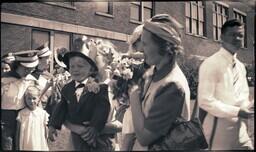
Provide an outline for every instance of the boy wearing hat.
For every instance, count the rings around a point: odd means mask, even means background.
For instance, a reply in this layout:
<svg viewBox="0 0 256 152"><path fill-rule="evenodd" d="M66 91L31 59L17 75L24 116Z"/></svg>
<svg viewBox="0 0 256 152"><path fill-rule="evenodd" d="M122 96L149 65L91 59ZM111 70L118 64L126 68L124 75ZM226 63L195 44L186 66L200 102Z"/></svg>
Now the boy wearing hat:
<svg viewBox="0 0 256 152"><path fill-rule="evenodd" d="M35 68L38 64L38 58L36 54L38 52L35 50L29 50L27 51L21 51L13 54L15 58L15 60L13 64L13 69L9 72L6 73L2 75L1 86L1 124L2 138L1 147L5 150L14 150L15 144L16 119L18 112L26 106L24 106L23 97L24 93L29 85L35 82L27 77L27 75L31 73Z"/></svg>
<svg viewBox="0 0 256 152"><path fill-rule="evenodd" d="M92 53L85 47L78 49L74 48L74 50L65 54L63 60L66 65L69 72L70 72L72 81L65 85L61 91L61 99L51 117L49 124L49 139L54 141L54 134L57 134L56 129L61 129L62 125L66 120L73 124L81 125L85 126L86 130L81 136L71 131L71 135L73 146L75 150L101 150L105 147L96 140L102 137L97 135L104 127L107 120L110 109L110 106L108 98L107 85L103 84L99 86L99 90L93 91L88 86L92 83L92 79L95 79L98 72L98 69L94 61L89 57Z"/></svg>

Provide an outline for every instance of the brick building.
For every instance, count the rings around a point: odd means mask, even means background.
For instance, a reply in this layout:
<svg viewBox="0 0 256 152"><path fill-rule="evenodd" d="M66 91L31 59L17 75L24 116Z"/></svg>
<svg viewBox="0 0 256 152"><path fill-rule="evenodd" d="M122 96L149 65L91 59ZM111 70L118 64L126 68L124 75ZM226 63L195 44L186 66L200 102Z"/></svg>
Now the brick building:
<svg viewBox="0 0 256 152"><path fill-rule="evenodd" d="M143 21L158 13L169 13L184 25L183 36L183 41L185 53L202 56L208 56L214 53L218 48L220 44L219 34L221 25L228 19L237 18L245 23L245 32L244 46L239 52L239 58L244 62L254 64L254 49L255 5L253 1L247 0L240 2L236 1L234 2L230 1L205 1L207 2L193 1L165 2L103 2L48 2L26 3L1 3L1 55L5 54L9 52L14 52L27 49L34 49L45 42L49 42L49 46L53 51L57 48L64 47L68 49L72 48L72 43L75 38L84 35L88 37L96 38L97 37L111 40L117 46L117 50L124 52L128 49L127 41L134 28L143 23Z"/></svg>

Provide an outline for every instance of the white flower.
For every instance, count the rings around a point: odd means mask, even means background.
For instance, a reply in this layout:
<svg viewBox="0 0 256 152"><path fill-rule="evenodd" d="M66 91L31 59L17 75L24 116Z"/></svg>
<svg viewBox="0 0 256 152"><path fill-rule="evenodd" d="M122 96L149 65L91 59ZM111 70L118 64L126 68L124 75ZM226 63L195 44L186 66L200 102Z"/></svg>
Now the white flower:
<svg viewBox="0 0 256 152"><path fill-rule="evenodd" d="M132 79L133 73L131 69L128 68L123 71L122 72L123 78L126 80Z"/></svg>

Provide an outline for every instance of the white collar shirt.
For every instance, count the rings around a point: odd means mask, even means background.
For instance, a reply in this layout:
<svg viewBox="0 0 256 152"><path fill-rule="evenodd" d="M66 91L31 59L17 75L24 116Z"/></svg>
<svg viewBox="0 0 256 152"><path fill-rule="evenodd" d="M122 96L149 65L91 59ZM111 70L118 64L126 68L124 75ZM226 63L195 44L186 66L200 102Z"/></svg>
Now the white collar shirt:
<svg viewBox="0 0 256 152"><path fill-rule="evenodd" d="M232 118L236 117L237 118L240 108L249 106L250 102L249 101L249 89L246 77L246 73L245 66L236 58L236 54L233 55L225 49L221 47L218 52L206 59L201 65L199 71L198 99L199 106L205 110L209 113L217 117L226 118ZM239 76L238 82L239 88L239 94L236 94L233 84L234 80L233 69L233 64L235 60Z"/></svg>
<svg viewBox="0 0 256 152"><path fill-rule="evenodd" d="M77 88L75 92L77 100L78 102L80 98L83 91L84 91L84 87L80 88ZM88 78L86 79L80 83L80 82L75 81L75 86L76 88L79 84L83 84L86 85L88 81Z"/></svg>

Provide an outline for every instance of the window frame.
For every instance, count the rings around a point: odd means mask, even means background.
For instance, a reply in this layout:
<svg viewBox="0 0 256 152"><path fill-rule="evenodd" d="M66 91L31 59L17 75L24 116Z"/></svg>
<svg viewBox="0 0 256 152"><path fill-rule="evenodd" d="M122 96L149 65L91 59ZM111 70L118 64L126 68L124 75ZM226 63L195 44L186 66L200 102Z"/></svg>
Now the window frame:
<svg viewBox="0 0 256 152"><path fill-rule="evenodd" d="M56 6L65 8L70 9L76 10L74 9L76 9L75 5L75 2L74 1L70 1L71 3L72 4L61 3L56 3L61 1L59 1L55 2L41 2L43 3ZM65 1L63 2L67 2L69 1Z"/></svg>
<svg viewBox="0 0 256 152"><path fill-rule="evenodd" d="M147 2L151 2L152 7L151 8L145 5L145 2L141 2L142 1L138 2L130 2L129 9L130 7L130 22L140 24L145 21L144 17L145 17L144 13L144 9L146 9L150 10L151 14L151 17L150 18L154 16L155 12L155 2L153 1L149 1ZM138 20L131 18L131 9L132 5L133 5L137 6L139 10L138 11L139 14L137 14L139 19L140 20Z"/></svg>
<svg viewBox="0 0 256 152"><path fill-rule="evenodd" d="M225 17L226 21L230 18L229 15L229 6L227 4L218 2L214 2L213 5L213 11L212 9L213 13L213 40L216 41L220 42L221 40L219 32L221 33L221 26L225 23L223 18ZM222 23L218 28L219 21L219 17L218 19L219 15L221 18L221 23ZM219 13L217 8L217 11L215 8L217 7L218 9L218 5L219 6L221 10ZM225 9L226 13L227 14L223 14L223 9ZM214 16L215 18L216 25L214 25ZM217 36L218 34L218 38Z"/></svg>
<svg viewBox="0 0 256 152"><path fill-rule="evenodd" d="M68 50L70 51L70 50L72 46L71 47L73 40L72 42L73 38L73 33L61 31L57 31L44 29L40 28L32 28L31 33L31 48L32 50L33 42L33 31L37 31L48 32L49 34L49 47L52 52L53 55L51 55L50 60L50 72L51 74L54 70L54 54L53 54L55 50L54 51L55 45L55 36L56 32L58 34L68 34L69 36L69 46Z"/></svg>
<svg viewBox="0 0 256 152"><path fill-rule="evenodd" d="M185 25L186 25L185 29L185 33L189 35L192 35L197 37L206 38L207 35L206 30L206 9L205 11L206 5L204 1L188 1L190 2L185 2ZM202 19L200 19L200 9L203 9L203 15ZM193 12L193 7L197 8L196 9L196 12ZM199 27L202 23L202 30L200 30L200 27ZM194 25L196 29L193 28L193 23ZM200 31L202 31L202 34L200 34ZM201 4L197 3L200 2ZM188 5L188 9L187 7ZM195 18L194 16L195 14ZM187 12L188 11L190 12Z"/></svg>
<svg viewBox="0 0 256 152"><path fill-rule="evenodd" d="M98 15L106 17L113 18L114 16L114 2L110 1L105 1L103 2L107 2L107 7L108 11L106 12L102 12L99 10L97 8L95 14Z"/></svg>
<svg viewBox="0 0 256 152"><path fill-rule="evenodd" d="M248 48L247 35L247 14L238 9L234 8L233 9L233 18L240 20L244 25L244 31L245 31L244 35L244 39L242 47L243 48L245 49ZM239 18L236 18L236 14L240 16ZM243 17L243 20L241 21L240 17Z"/></svg>

